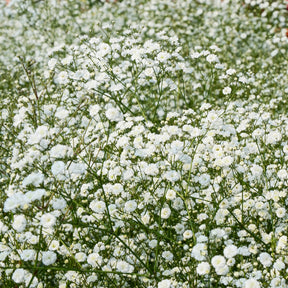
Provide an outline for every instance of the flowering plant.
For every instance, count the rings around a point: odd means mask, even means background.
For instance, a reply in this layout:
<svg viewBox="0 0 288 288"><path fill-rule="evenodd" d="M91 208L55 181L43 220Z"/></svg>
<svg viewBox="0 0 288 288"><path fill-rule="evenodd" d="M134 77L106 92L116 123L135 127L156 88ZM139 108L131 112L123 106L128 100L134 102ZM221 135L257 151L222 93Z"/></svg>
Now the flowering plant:
<svg viewBox="0 0 288 288"><path fill-rule="evenodd" d="M287 12L283 1L170 1L166 0L88 1L30 1L10 0L0 4L1 29L0 82L1 103L0 124L1 185L0 200L0 287L145 287L149 288L216 287L287 287L288 257L287 253L288 119L286 106L288 89L286 46Z"/></svg>

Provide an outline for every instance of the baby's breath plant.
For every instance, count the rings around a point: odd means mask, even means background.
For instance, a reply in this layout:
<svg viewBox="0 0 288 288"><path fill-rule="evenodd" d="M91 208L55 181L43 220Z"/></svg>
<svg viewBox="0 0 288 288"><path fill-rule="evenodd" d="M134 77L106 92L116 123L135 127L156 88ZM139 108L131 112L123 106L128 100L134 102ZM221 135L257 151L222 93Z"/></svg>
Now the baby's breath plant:
<svg viewBox="0 0 288 288"><path fill-rule="evenodd" d="M27 1L12 0L0 2L0 48L0 108L0 162L0 287L60 287L145 287L149 288L216 287L287 287L288 256L287 251L287 162L288 156L287 79L287 11L284 1L188 1L145 0L109 1L72 0L58 1Z"/></svg>

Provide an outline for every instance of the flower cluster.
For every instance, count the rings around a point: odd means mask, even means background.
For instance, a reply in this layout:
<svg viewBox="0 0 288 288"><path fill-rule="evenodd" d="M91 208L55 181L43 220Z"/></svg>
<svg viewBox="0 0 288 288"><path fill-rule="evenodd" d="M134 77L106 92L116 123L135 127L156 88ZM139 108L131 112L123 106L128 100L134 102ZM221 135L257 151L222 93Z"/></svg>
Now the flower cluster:
<svg viewBox="0 0 288 288"><path fill-rule="evenodd" d="M0 105L0 157L1 188L0 199L0 287L132 287L165 288L195 287L276 288L287 287L288 255L287 195L288 187L288 118L285 104L288 91L287 60L284 53L288 40L285 34L285 5L279 2L257 1L162 1L54 1L26 2L11 0L0 12L0 17L7 20L0 24L7 41L1 41L0 46L5 52L0 56L1 78L0 90L3 100Z"/></svg>

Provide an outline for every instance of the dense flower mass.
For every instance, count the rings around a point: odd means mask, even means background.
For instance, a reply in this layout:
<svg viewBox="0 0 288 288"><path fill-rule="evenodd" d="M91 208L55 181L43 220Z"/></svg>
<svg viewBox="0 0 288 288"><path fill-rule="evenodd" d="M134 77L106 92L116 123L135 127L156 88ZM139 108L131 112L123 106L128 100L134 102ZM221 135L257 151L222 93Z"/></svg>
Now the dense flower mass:
<svg viewBox="0 0 288 288"><path fill-rule="evenodd" d="M288 25L285 1L252 0L192 1L148 0L106 1L75 0L29 1L12 0L0 2L0 96L0 157L1 192L0 198L0 287L57 287L61 288L76 287L94 288L119 287L175 288L227 287L240 288L287 288L288 256L288 199L288 124L287 103L288 89L287 32Z"/></svg>

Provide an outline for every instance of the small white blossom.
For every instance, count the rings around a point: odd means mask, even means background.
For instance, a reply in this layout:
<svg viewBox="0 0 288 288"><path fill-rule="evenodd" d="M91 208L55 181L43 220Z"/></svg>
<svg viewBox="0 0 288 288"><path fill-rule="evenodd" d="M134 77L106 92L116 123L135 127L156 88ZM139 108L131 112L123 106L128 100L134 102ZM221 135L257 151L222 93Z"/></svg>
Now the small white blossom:
<svg viewBox="0 0 288 288"><path fill-rule="evenodd" d="M104 201L101 201L93 200L90 204L89 206L91 210L95 211L94 212L102 214L103 213L106 211L106 205Z"/></svg>
<svg viewBox="0 0 288 288"><path fill-rule="evenodd" d="M168 219L170 217L171 213L171 211L169 207L164 207L166 208L162 208L161 211L161 218L164 219Z"/></svg>
<svg viewBox="0 0 288 288"><path fill-rule="evenodd" d="M223 95L227 95L231 94L232 89L230 87L226 87L222 90L223 94Z"/></svg>
<svg viewBox="0 0 288 288"><path fill-rule="evenodd" d="M65 71L63 71L59 73L57 77L57 81L59 84L63 84L64 85L68 83L69 82L68 73Z"/></svg>
<svg viewBox="0 0 288 288"><path fill-rule="evenodd" d="M237 246L233 245L230 245L226 246L223 252L225 257L229 259L229 258L233 258L234 257L238 254L238 250Z"/></svg>
<svg viewBox="0 0 288 288"><path fill-rule="evenodd" d="M246 281L245 282L244 288L259 288L261 287L259 283L256 279L249 279Z"/></svg>
<svg viewBox="0 0 288 288"><path fill-rule="evenodd" d="M27 223L26 219L24 215L16 215L15 214L14 219L12 226L14 230L15 229L18 232L23 232L25 230Z"/></svg>
<svg viewBox="0 0 288 288"><path fill-rule="evenodd" d="M270 267L272 264L272 259L271 255L266 252L264 252L259 255L259 260L262 265L266 267Z"/></svg>
<svg viewBox="0 0 288 288"><path fill-rule="evenodd" d="M158 283L158 288L171 288L171 281L167 279L163 280Z"/></svg>
<svg viewBox="0 0 288 288"><path fill-rule="evenodd" d="M93 267L95 268L96 267L99 265L101 265L102 261L102 257L97 253L92 253L88 255L87 262L89 264Z"/></svg>
<svg viewBox="0 0 288 288"><path fill-rule="evenodd" d="M12 280L16 283L20 283L24 282L25 278L25 270L21 268L17 269L16 269L13 274L12 276Z"/></svg>
<svg viewBox="0 0 288 288"><path fill-rule="evenodd" d="M116 122L121 121L123 118L123 114L116 108L111 108L107 110L105 114L107 118L111 121L115 121Z"/></svg>
<svg viewBox="0 0 288 288"><path fill-rule="evenodd" d="M43 252L42 255L42 263L47 266L51 265L55 263L57 259L57 257L56 253L55 253L51 251L46 251L48 252Z"/></svg>
<svg viewBox="0 0 288 288"><path fill-rule="evenodd" d="M171 56L169 53L165 52L160 52L157 56L157 60L161 62L166 62Z"/></svg>
<svg viewBox="0 0 288 288"><path fill-rule="evenodd" d="M213 257L211 261L212 266L216 269L220 269L218 268L223 267L226 265L226 261L224 257L220 255L217 255Z"/></svg>
<svg viewBox="0 0 288 288"><path fill-rule="evenodd" d="M136 210L137 206L137 202L134 200L130 200L126 202L125 205L125 211L128 213L130 213Z"/></svg>
<svg viewBox="0 0 288 288"><path fill-rule="evenodd" d="M209 63L218 62L219 61L217 56L214 54L209 54L206 58L206 59Z"/></svg>
<svg viewBox="0 0 288 288"><path fill-rule="evenodd" d="M210 264L207 262L202 262L198 264L196 270L198 275L206 275L210 273Z"/></svg>
<svg viewBox="0 0 288 288"><path fill-rule="evenodd" d="M49 228L54 226L56 222L56 218L53 214L49 213L46 213L41 216L40 224L45 228Z"/></svg>

